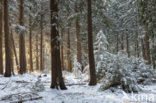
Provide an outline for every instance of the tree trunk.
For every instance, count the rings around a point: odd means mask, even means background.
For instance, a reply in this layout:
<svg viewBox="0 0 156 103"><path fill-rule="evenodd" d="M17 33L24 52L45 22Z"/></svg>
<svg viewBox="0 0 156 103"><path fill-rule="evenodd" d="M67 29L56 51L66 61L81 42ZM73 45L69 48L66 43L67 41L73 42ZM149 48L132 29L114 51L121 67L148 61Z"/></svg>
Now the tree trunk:
<svg viewBox="0 0 156 103"><path fill-rule="evenodd" d="M146 59L145 48L144 44L144 40L142 39L141 38L142 50L142 55L144 59L145 61Z"/></svg>
<svg viewBox="0 0 156 103"><path fill-rule="evenodd" d="M89 61L90 75L90 80L89 85L96 85L97 83L96 77L95 64L94 56L93 47L93 42L92 27L92 15L91 4L91 0L87 0L88 2L88 49L89 49L88 53L89 57Z"/></svg>
<svg viewBox="0 0 156 103"><path fill-rule="evenodd" d="M139 59L139 43L138 36L138 32L136 35L136 55Z"/></svg>
<svg viewBox="0 0 156 103"><path fill-rule="evenodd" d="M65 90L67 89L64 83L64 81L62 75L61 65L60 52L60 46L59 35L57 27L58 29L58 25L52 25L54 24L58 24L57 19L58 17L57 12L58 14L57 0L50 0L50 4L51 18L51 63L52 67L51 65L52 77L51 75L52 79L51 88L58 88L58 84L60 87L60 89Z"/></svg>
<svg viewBox="0 0 156 103"><path fill-rule="evenodd" d="M124 50L124 35L122 33L121 38L121 50Z"/></svg>
<svg viewBox="0 0 156 103"><path fill-rule="evenodd" d="M43 65L43 16L41 15L40 29L41 29L40 42L40 70L43 71L44 70Z"/></svg>
<svg viewBox="0 0 156 103"><path fill-rule="evenodd" d="M8 10L8 0L4 0L4 24L5 38L5 72L4 76L6 77L10 77L12 74L11 70L13 66L12 65L12 61L11 50L10 39L9 28L9 24L8 19L9 21Z"/></svg>
<svg viewBox="0 0 156 103"><path fill-rule="evenodd" d="M19 73L21 74L26 73L26 57L25 42L25 37L23 32L21 32L19 38L19 53L20 65L20 69ZM19 20L19 24L22 26L24 26L24 22L23 24L24 21L23 20L24 12L23 14L24 10L24 6L23 8L24 2L24 0L20 0L19 10L20 12Z"/></svg>
<svg viewBox="0 0 156 103"><path fill-rule="evenodd" d="M30 71L33 72L33 60L32 56L33 58L32 51L32 31L31 27L32 23L32 18L30 14L29 19L29 52L30 56L29 54L30 58L29 57L30 61L29 59L30 63ZM30 9L31 11L31 6Z"/></svg>
<svg viewBox="0 0 156 103"><path fill-rule="evenodd" d="M129 44L129 38L128 34L126 34L126 38L127 50L128 57L130 57Z"/></svg>
<svg viewBox="0 0 156 103"><path fill-rule="evenodd" d="M2 33L3 27L3 5L2 7L3 3L3 0L0 0L0 74L3 74L3 31Z"/></svg>
<svg viewBox="0 0 156 103"><path fill-rule="evenodd" d="M68 31L67 42L67 50L68 48L67 52L68 64L68 72L72 72L71 61L70 53L71 55L70 49L70 45L71 47L70 42L70 31L68 27Z"/></svg>
<svg viewBox="0 0 156 103"><path fill-rule="evenodd" d="M116 50L117 48L117 54L119 51L119 42L118 38L119 39L117 34L117 45Z"/></svg>
<svg viewBox="0 0 156 103"><path fill-rule="evenodd" d="M148 63L146 64L151 64L150 51L150 44L149 39L148 28L148 24L145 24L146 35L145 36L145 47L146 47L145 51Z"/></svg>
<svg viewBox="0 0 156 103"><path fill-rule="evenodd" d="M40 70L39 67L39 57L38 59L39 54L37 53L39 53L38 44L38 35L36 35L36 70Z"/></svg>
<svg viewBox="0 0 156 103"><path fill-rule="evenodd" d="M62 65L62 69L65 70L64 61L64 53L63 40L63 33L61 32L62 43L61 48L61 59Z"/></svg>
<svg viewBox="0 0 156 103"><path fill-rule="evenodd" d="M19 64L17 54L15 45L13 35L12 30L11 32L11 41L13 50L15 57L15 59L18 72L19 70Z"/></svg>
<svg viewBox="0 0 156 103"><path fill-rule="evenodd" d="M11 38L12 33L11 35L12 31L11 29L10 37L10 41L11 51L12 65L11 71L12 75L15 75L14 70L14 57L13 52L14 54L14 49L12 43L12 36Z"/></svg>
<svg viewBox="0 0 156 103"><path fill-rule="evenodd" d="M81 39L80 34L80 30L79 17L77 17L76 20L76 31L77 45L77 61L81 64L81 68L83 72L82 58L82 51L81 42L80 37ZM75 12L78 13L78 8L76 4Z"/></svg>
<svg viewBox="0 0 156 103"><path fill-rule="evenodd" d="M155 39L156 41L155 35L153 30L153 35L152 39L153 37L152 43L153 41L152 46L152 53L151 51L152 56L152 60L153 68L156 69L156 51L155 53L156 49Z"/></svg>

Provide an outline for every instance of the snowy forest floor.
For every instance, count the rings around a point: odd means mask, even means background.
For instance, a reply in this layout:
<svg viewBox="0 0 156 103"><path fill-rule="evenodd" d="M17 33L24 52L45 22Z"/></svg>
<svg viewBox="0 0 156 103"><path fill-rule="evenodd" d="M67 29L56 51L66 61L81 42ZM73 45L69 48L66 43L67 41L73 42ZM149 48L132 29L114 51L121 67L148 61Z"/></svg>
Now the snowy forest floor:
<svg viewBox="0 0 156 103"><path fill-rule="evenodd" d="M95 86L88 86L88 81L86 81L88 77L86 77L86 75L81 76L85 79L75 77L75 75L71 73L63 72L63 73L68 90L61 91L63 90L50 89L51 77L50 75L45 76L43 75L40 76L41 81L40 83L44 85L44 90L38 92L33 89L38 87L35 87L35 84L38 79L39 74L33 73L35 74L27 74L16 76L14 76L10 78L6 78L2 76L0 76L0 103L11 103L18 101L17 98L20 98L16 96L10 98L7 96L14 94L18 94L24 98L26 98L27 97L23 94L26 93L36 93L38 97L43 97L36 100L25 101L27 102L25 103L156 103L156 84L154 84L146 86L141 86L143 89L143 91L139 93L135 94L131 93L126 93L120 89L109 89L104 91L100 91L99 89L101 84L99 83ZM81 84L82 85L77 85L77 84Z"/></svg>

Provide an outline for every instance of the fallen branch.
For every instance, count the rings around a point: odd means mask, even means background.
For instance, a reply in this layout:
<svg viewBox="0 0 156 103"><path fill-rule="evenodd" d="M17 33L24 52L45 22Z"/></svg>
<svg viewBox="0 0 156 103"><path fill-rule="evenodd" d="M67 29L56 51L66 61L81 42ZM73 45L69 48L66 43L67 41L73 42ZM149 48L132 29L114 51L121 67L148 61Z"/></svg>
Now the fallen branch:
<svg viewBox="0 0 156 103"><path fill-rule="evenodd" d="M66 86L70 86L77 85L86 85L86 83L81 83L73 84L75 83L71 84L66 84Z"/></svg>
<svg viewBox="0 0 156 103"><path fill-rule="evenodd" d="M32 82L22 81L14 81L12 82L21 83L30 83Z"/></svg>
<svg viewBox="0 0 156 103"><path fill-rule="evenodd" d="M22 103L23 102L37 100L42 98L42 97L35 93L31 92L26 92L28 93L23 93L13 94L6 96L0 99L0 101L12 103Z"/></svg>
<svg viewBox="0 0 156 103"><path fill-rule="evenodd" d="M22 103L27 101L31 101L35 100L42 99L41 95L40 97L29 98L27 99L19 100L11 102L9 103Z"/></svg>

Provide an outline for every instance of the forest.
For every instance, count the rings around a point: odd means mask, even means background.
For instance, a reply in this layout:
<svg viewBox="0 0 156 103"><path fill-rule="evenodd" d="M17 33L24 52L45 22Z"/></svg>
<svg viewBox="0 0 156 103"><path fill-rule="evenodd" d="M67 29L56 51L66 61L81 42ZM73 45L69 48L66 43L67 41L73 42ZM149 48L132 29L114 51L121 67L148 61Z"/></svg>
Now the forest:
<svg viewBox="0 0 156 103"><path fill-rule="evenodd" d="M156 0L0 0L0 103L156 103Z"/></svg>

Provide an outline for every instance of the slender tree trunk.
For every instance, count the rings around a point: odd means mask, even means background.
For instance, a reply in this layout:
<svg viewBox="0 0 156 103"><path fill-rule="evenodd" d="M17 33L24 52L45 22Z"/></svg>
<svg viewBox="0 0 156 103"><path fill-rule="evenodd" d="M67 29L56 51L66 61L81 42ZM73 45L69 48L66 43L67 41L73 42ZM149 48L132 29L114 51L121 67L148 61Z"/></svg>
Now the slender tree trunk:
<svg viewBox="0 0 156 103"><path fill-rule="evenodd" d="M45 68L44 61L45 63L44 52L45 52L44 49L44 44L42 48L43 48L43 54L42 58L43 56L42 61L43 71L45 69L44 66Z"/></svg>
<svg viewBox="0 0 156 103"><path fill-rule="evenodd" d="M39 54L38 41L38 35L36 35L36 70L40 70L39 67L39 57L38 59L39 56L38 52Z"/></svg>
<svg viewBox="0 0 156 103"><path fill-rule="evenodd" d="M155 53L156 49L156 43L155 45L156 35L154 34L154 30L153 33L153 51L152 56L153 68L156 69L156 51Z"/></svg>
<svg viewBox="0 0 156 103"><path fill-rule="evenodd" d="M81 42L80 37L81 39L80 34L80 30L79 17L77 17L76 20L76 31L77 45L77 61L81 64L81 68L83 72L82 58L82 51ZM78 13L78 8L76 4L75 12Z"/></svg>
<svg viewBox="0 0 156 103"><path fill-rule="evenodd" d="M57 13L58 13L57 0L50 0L50 4L51 18L51 60L52 64L51 62L52 67L51 65L52 77L51 75L52 79L51 88L58 88L58 84L60 87L60 89L65 90L67 89L64 83L64 81L62 75L61 65L60 52L60 46L59 35L57 27L58 29L58 25L52 25L54 24L58 24L57 21L58 16Z"/></svg>
<svg viewBox="0 0 156 103"><path fill-rule="evenodd" d="M88 46L89 52L88 53L89 57L89 61L90 75L90 80L89 85L96 85L97 81L96 78L95 63L93 49L93 42L92 27L92 15L91 4L91 0L87 0L88 2Z"/></svg>
<svg viewBox="0 0 156 103"><path fill-rule="evenodd" d="M17 54L15 44L12 31L11 32L11 41L13 50L15 57L15 59L18 72L19 70L19 64Z"/></svg>
<svg viewBox="0 0 156 103"><path fill-rule="evenodd" d="M128 57L130 57L129 44L129 38L128 34L126 34L126 38L127 50Z"/></svg>
<svg viewBox="0 0 156 103"><path fill-rule="evenodd" d="M13 51L13 47L11 52L13 53L11 53L12 57L12 75L15 75L14 70L14 58Z"/></svg>
<svg viewBox="0 0 156 103"><path fill-rule="evenodd" d="M153 34L153 38L152 43L153 41L152 45L153 43L151 52L152 56L152 60L153 68L156 69L156 51L155 53L156 49L156 45L154 44L155 42L155 36Z"/></svg>
<svg viewBox="0 0 156 103"><path fill-rule="evenodd" d="M3 27L3 5L2 7L3 3L3 0L0 0L0 74L3 74L3 31L2 33Z"/></svg>
<svg viewBox="0 0 156 103"><path fill-rule="evenodd" d="M4 0L4 24L5 38L5 72L4 76L6 77L10 77L12 75L11 70L13 66L12 65L12 61L11 50L10 39L9 28L9 24L8 19L9 21L8 10L8 0Z"/></svg>
<svg viewBox="0 0 156 103"><path fill-rule="evenodd" d="M11 53L12 62L12 66L11 71L12 75L15 75L14 70L14 57L13 52L14 54L14 49L12 43L12 39L11 34L12 36L12 30L9 32L11 32L10 35L10 41Z"/></svg>
<svg viewBox="0 0 156 103"><path fill-rule="evenodd" d="M63 33L61 33L62 42L61 49L61 59L62 65L62 69L65 70L64 61L64 53L63 40L63 36L64 38Z"/></svg>
<svg viewBox="0 0 156 103"><path fill-rule="evenodd" d="M145 46L146 44L145 48L146 47L145 51L148 62L148 64L151 64L150 51L150 44L149 39L148 28L148 24L145 24L146 35L145 36Z"/></svg>
<svg viewBox="0 0 156 103"><path fill-rule="evenodd" d="M41 15L40 29L41 29L40 42L40 70L43 71L44 70L43 65L43 16Z"/></svg>
<svg viewBox="0 0 156 103"><path fill-rule="evenodd" d="M142 55L144 59L145 61L146 59L145 48L144 44L144 40L142 39L141 38L142 50Z"/></svg>
<svg viewBox="0 0 156 103"><path fill-rule="evenodd" d="M152 53L151 51L152 55L152 60L153 68L156 69L156 51L155 53L156 49L155 39L155 35L153 35L153 38L152 43L153 41L152 45L153 43L152 48ZM153 31L153 33L154 33L154 32Z"/></svg>
<svg viewBox="0 0 156 103"><path fill-rule="evenodd" d="M70 56L71 52L70 51L71 48L70 45L71 47L70 42L70 31L68 27L68 31L67 42L67 48L68 48L67 52L68 64L68 71L71 72L72 72L71 61L71 57Z"/></svg>
<svg viewBox="0 0 156 103"><path fill-rule="evenodd" d="M32 56L33 58L32 51L32 31L31 27L32 23L32 18L30 14L29 19L29 52L30 56L29 54L30 58L30 61L29 59L30 63L30 71L33 72L33 60ZM31 11L31 8L30 9Z"/></svg>
<svg viewBox="0 0 156 103"><path fill-rule="evenodd" d="M124 35L122 33L121 38L121 50L124 50Z"/></svg>
<svg viewBox="0 0 156 103"><path fill-rule="evenodd" d="M136 35L136 54L139 59L139 43L138 36L138 32Z"/></svg>
<svg viewBox="0 0 156 103"><path fill-rule="evenodd" d="M26 57L25 42L25 37L23 32L21 32L19 38L19 53L20 65L20 69L19 73L21 74L26 73ZM19 11L20 9L19 23L21 26L24 26L24 20L23 22L24 13L24 9L23 4L24 6L24 0L20 0Z"/></svg>
<svg viewBox="0 0 156 103"><path fill-rule="evenodd" d="M117 37L117 45L116 50L117 48L117 54L119 50L119 45L118 34Z"/></svg>

